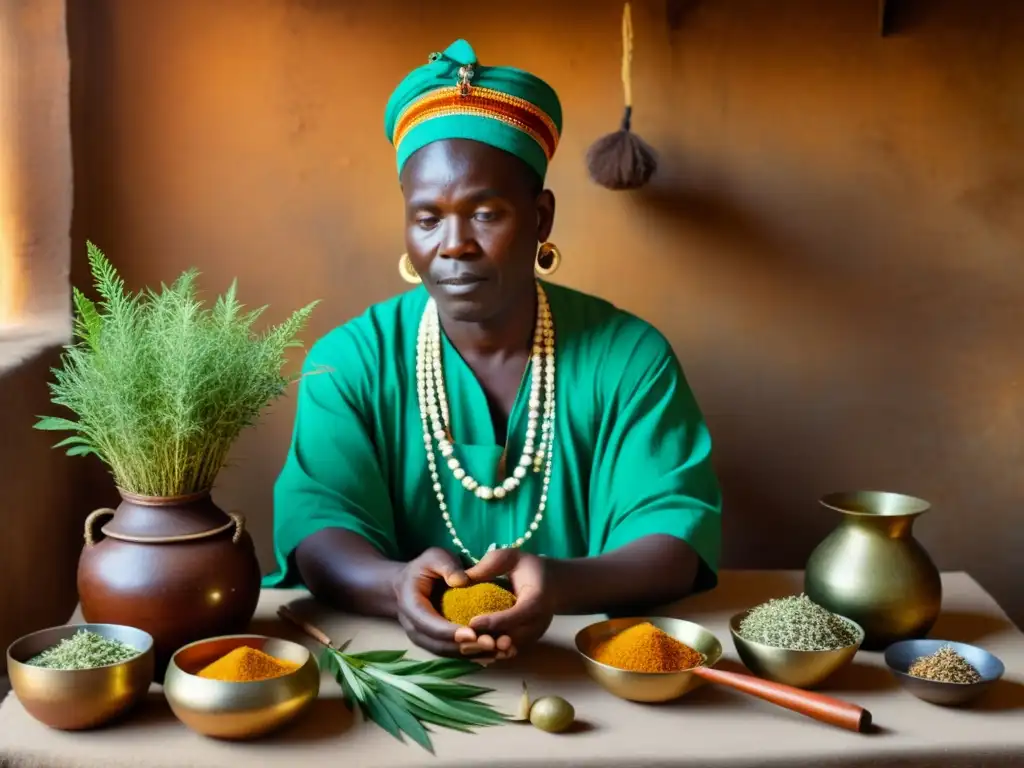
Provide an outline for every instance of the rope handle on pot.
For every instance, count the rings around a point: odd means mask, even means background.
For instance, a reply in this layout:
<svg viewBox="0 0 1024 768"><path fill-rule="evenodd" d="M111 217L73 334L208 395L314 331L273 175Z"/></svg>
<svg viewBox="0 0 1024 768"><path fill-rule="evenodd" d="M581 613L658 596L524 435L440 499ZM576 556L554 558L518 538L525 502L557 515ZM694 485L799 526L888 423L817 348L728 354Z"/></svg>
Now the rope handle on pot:
<svg viewBox="0 0 1024 768"><path fill-rule="evenodd" d="M93 534L93 525L98 518L105 516L111 516L117 513L115 510L110 508L99 508L90 513L87 517L84 524L84 538L87 546L93 546L95 542Z"/></svg>
<svg viewBox="0 0 1024 768"><path fill-rule="evenodd" d="M232 543L237 545L245 531L245 518L241 513L233 512L227 512L230 522L210 531L175 536L159 537L141 537L125 535L118 535L117 538L125 542L155 544L180 543L208 538L223 532L233 527ZM115 509L107 508L100 508L91 513L86 519L84 526L84 535L87 546L91 546L95 544L93 528L95 522L99 517L117 514Z"/></svg>
<svg viewBox="0 0 1024 768"><path fill-rule="evenodd" d="M245 528L245 516L238 512L227 512L228 515L234 524L235 529L232 539L232 544L237 544L243 535Z"/></svg>

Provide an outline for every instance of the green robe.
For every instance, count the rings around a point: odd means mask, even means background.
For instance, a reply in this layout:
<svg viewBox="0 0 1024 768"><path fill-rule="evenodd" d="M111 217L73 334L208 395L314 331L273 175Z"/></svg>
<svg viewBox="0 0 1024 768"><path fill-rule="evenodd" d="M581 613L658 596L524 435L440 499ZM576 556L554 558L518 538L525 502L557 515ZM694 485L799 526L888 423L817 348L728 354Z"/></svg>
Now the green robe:
<svg viewBox="0 0 1024 768"><path fill-rule="evenodd" d="M701 559L697 589L715 586L721 545L721 493L711 460L711 441L704 420L670 344L653 326L601 299L545 282L556 333L556 400L554 452L547 508L542 524L522 550L555 558L598 556L651 534L669 534L689 542ZM291 587L301 585L292 554L303 539L324 528L341 527L363 536L389 559L407 561L433 545L458 553L443 522L428 470L417 396L415 365L418 327L428 295L421 286L376 305L318 340L308 353L300 382L292 442L274 491L274 542L278 571L265 577L264 587ZM528 473L519 489L504 499L484 501L464 489L438 456L439 473L451 518L465 547L479 559L491 544L511 544L524 533L536 512L543 474ZM443 364L456 454L464 468L481 483L494 486L503 446L498 444L485 393L472 372L442 332ZM527 369L508 422L510 467L521 455L526 428L530 377Z"/></svg>

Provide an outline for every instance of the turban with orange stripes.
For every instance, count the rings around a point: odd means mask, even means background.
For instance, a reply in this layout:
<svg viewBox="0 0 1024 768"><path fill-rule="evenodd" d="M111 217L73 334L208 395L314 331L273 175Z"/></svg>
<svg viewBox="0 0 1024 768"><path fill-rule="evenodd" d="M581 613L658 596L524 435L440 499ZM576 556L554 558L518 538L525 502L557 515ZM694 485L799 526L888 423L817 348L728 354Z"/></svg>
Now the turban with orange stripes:
<svg viewBox="0 0 1024 768"><path fill-rule="evenodd" d="M562 125L562 113L559 99L552 87L531 73L513 67L480 65L473 49L466 40L457 40L443 52L430 54L427 63L410 72L395 89L388 102L385 115L385 132L396 151L398 172L415 151L434 141L457 138L474 140L491 145L520 157L543 178L559 141Z"/></svg>

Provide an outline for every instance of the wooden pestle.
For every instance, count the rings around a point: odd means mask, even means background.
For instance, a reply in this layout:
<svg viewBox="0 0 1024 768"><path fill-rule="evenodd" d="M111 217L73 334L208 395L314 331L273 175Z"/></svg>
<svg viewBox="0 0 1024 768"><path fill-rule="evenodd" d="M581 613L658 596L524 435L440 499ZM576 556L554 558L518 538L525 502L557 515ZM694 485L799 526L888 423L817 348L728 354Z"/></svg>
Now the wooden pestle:
<svg viewBox="0 0 1024 768"><path fill-rule="evenodd" d="M730 687L823 722L855 732L865 732L871 725L872 717L869 711L857 705L821 694L747 675L720 670L700 665L688 671L707 681Z"/></svg>
<svg viewBox="0 0 1024 768"><path fill-rule="evenodd" d="M278 607L278 616L290 623L310 637L328 648L333 647L330 638L318 628L298 616L285 605Z"/></svg>

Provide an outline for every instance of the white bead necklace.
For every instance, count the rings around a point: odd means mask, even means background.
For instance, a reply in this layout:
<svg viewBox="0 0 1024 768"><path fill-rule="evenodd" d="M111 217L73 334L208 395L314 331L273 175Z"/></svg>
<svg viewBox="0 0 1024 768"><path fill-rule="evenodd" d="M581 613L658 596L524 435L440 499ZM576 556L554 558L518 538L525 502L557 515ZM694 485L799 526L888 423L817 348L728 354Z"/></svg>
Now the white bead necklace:
<svg viewBox="0 0 1024 768"><path fill-rule="evenodd" d="M542 363L550 359L551 372L547 378L553 377L553 326L546 296L538 284L538 314L533 339L531 388L529 398L528 424L522 454L510 477L494 488L481 484L466 472L455 455L450 433L448 404L445 389L441 357L440 327L435 304L428 306L425 318L427 325L425 358L430 361L430 370L425 371L429 379L432 375L434 391L426 404L432 433L448 468L464 488L484 500L501 499L517 490L532 463L535 473L540 473L549 435L542 421L540 431L540 444L535 447L542 407L546 421L553 391L551 383L543 379Z"/></svg>
<svg viewBox="0 0 1024 768"><path fill-rule="evenodd" d="M527 530L513 543L502 547L519 547L532 537L543 519L551 474L555 393L554 327L546 294L538 282L537 287L537 312L531 360L532 368L527 431L522 455L511 475L493 488L481 484L467 473L455 456L449 428L449 411L445 392L441 353L440 326L435 302L429 298L419 325L416 370L419 407L429 471L442 515L454 544L473 562L479 562L463 544L452 522L441 484L434 452L435 442L453 476L460 481L465 490L486 501L502 499L519 488L531 464L535 473L545 472L537 512ZM538 419L540 423L539 443L534 448L538 433ZM497 548L497 544L492 542L487 552Z"/></svg>

